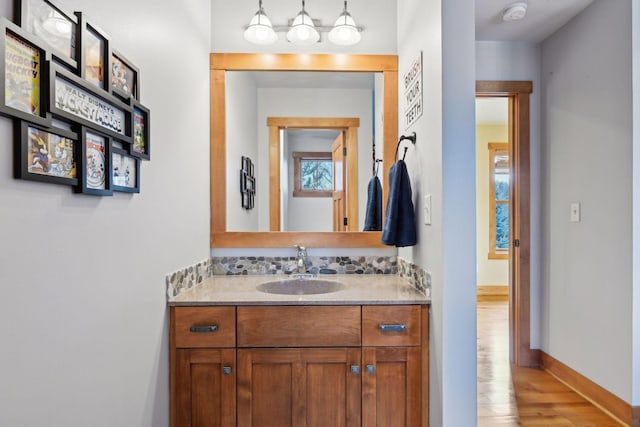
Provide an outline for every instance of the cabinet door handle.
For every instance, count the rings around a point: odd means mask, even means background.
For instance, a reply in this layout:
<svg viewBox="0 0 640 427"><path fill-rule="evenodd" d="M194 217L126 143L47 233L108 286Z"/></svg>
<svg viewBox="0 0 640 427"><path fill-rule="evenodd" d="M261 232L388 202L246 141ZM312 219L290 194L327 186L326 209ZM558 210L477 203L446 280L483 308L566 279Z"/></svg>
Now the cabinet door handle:
<svg viewBox="0 0 640 427"><path fill-rule="evenodd" d="M366 369L368 374L372 375L375 374L375 365L366 365Z"/></svg>
<svg viewBox="0 0 640 427"><path fill-rule="evenodd" d="M360 370L359 366L357 365L351 365L351 373L355 375L359 374Z"/></svg>
<svg viewBox="0 0 640 427"><path fill-rule="evenodd" d="M379 324L379 327L380 331L385 332L398 332L405 331L407 328L405 324Z"/></svg>
<svg viewBox="0 0 640 427"><path fill-rule="evenodd" d="M231 375L232 369L230 366L224 366L223 369L223 374L229 376L227 375Z"/></svg>
<svg viewBox="0 0 640 427"><path fill-rule="evenodd" d="M215 332L219 329L217 325L207 325L205 326L192 326L190 327L190 331L196 333L211 332Z"/></svg>

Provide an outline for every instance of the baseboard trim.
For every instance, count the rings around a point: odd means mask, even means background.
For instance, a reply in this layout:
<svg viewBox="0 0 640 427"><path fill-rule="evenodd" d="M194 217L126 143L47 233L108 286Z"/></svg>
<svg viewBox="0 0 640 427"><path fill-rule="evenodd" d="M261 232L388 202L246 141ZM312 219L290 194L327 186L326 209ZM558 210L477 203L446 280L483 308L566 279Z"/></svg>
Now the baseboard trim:
<svg viewBox="0 0 640 427"><path fill-rule="evenodd" d="M626 426L635 427L640 427L640 421L638 407L634 408L629 404L615 395L561 362L557 360L543 351L541 351L541 356L542 368L563 383Z"/></svg>
<svg viewBox="0 0 640 427"><path fill-rule="evenodd" d="M509 285L497 285L495 286L477 286L477 301L481 302L494 301L509 301Z"/></svg>

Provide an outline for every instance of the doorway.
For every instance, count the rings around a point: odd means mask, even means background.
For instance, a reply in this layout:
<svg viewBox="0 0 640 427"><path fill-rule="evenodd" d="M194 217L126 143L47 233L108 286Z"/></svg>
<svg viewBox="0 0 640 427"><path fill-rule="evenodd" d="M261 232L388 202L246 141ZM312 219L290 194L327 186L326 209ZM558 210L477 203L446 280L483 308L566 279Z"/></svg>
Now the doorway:
<svg viewBox="0 0 640 427"><path fill-rule="evenodd" d="M476 98L505 98L508 104L508 135L510 184L509 211L509 248L508 252L509 268L509 362L519 366L539 366L538 353L530 348L530 174L529 153L530 135L529 100L532 89L532 81L476 81Z"/></svg>

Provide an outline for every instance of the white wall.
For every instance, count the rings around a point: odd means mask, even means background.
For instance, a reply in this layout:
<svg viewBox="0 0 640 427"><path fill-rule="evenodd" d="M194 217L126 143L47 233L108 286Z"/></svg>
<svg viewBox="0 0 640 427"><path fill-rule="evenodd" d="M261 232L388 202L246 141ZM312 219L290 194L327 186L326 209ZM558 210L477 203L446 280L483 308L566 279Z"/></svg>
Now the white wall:
<svg viewBox="0 0 640 427"><path fill-rule="evenodd" d="M370 90L362 89L324 89L258 88L258 113L257 117L258 164L269 166L269 136L266 124L267 117L360 117L360 126L358 130L358 173L359 229L364 228L364 209L366 205L366 186L371 174L372 102L372 95ZM268 167L261 167L257 168L259 174L257 178L258 194L269 194L269 174ZM260 206L259 213L259 230L266 232L269 228L269 211L268 206L264 209Z"/></svg>
<svg viewBox="0 0 640 427"><path fill-rule="evenodd" d="M539 207L541 203L541 179L540 106L541 95L543 88L541 81L541 57L540 46L536 44L520 42L504 42L482 41L476 43L476 80L524 80L533 82L533 91L530 97L530 200L531 204L530 235L530 346L535 349L540 348L540 328L541 249L541 217Z"/></svg>
<svg viewBox="0 0 640 427"><path fill-rule="evenodd" d="M320 138L316 137L311 141L301 137L300 133L296 133L297 136L290 135L288 139L288 144L286 158L289 163L287 178L290 191L286 193L288 201L287 204L287 220L284 224L283 231L333 231L333 201L331 196L325 197L294 197L293 194L295 169L293 165L292 152L331 152L331 146L336 137L330 138ZM336 131L336 136L340 132Z"/></svg>
<svg viewBox="0 0 640 427"><path fill-rule="evenodd" d="M226 77L226 127L227 131L226 138L226 174L227 196L226 217L227 231L258 231L258 211L265 206L268 211L268 197L257 192L254 199L255 207L249 210L243 208L240 190L240 173L242 156L249 157L255 165L254 176L257 175L258 162L257 155L258 150L256 136L257 131L254 126L249 125L257 122L257 102L256 83L250 73L236 72L227 72Z"/></svg>
<svg viewBox="0 0 640 427"><path fill-rule="evenodd" d="M211 15L211 46L212 52L272 52L282 53L286 52L301 53L356 53L379 54L395 54L397 50L396 35L396 2L385 0L349 0L348 9L357 25L365 28L360 44L348 47L336 46L329 42L325 33L321 34L321 42L312 46L297 46L286 41L286 33L278 33L279 39L275 44L268 46L260 46L249 43L243 37L243 32L258 8L258 2L254 0L240 0L236 1L220 0L212 0ZM288 19L293 19L301 9L301 0L271 1L264 0L263 6L267 15L274 25L286 25ZM313 19L319 19L323 25L332 26L343 9L343 1L308 1L305 9Z"/></svg>
<svg viewBox="0 0 640 427"><path fill-rule="evenodd" d="M508 127L501 125L477 125L476 130L476 219L477 239L476 243L477 253L477 286L509 285L509 260L493 259L488 258L490 242L489 227L490 214L489 210L490 194L490 159L488 145L490 143L508 142Z"/></svg>
<svg viewBox="0 0 640 427"><path fill-rule="evenodd" d="M627 402L631 401L632 377L632 236L632 90L631 67L631 0L612 2L595 2L542 44L542 70L544 93L542 102L543 122L543 224L542 349ZM582 209L581 223L569 223L569 204L580 201Z"/></svg>
<svg viewBox="0 0 640 427"><path fill-rule="evenodd" d="M168 0L112 1L61 0L55 3L70 11L83 9L91 21L108 33L114 46L140 68L142 102L151 109L151 162L143 162L140 195L117 194L112 197L74 195L69 187L12 179L11 121L0 117L0 219L0 279L4 291L0 302L0 335L3 339L0 354L0 425L16 427L38 426L101 427L124 426L168 427L168 327L165 274L208 257L209 242L208 143L209 101L208 55L210 39L209 3L193 0L176 3ZM12 16L11 0L1 0L2 16Z"/></svg>
<svg viewBox="0 0 640 427"><path fill-rule="evenodd" d="M476 294L475 203L474 30L474 2L470 0L408 0L398 2L399 113L402 118L405 105L402 75L419 53L423 51L424 113L411 129L405 130L401 119L399 133L417 131L417 145L406 154L417 214L418 246L399 250L399 255L426 269L432 275L430 341L430 420L432 426L471 426L476 424ZM432 222L430 226L423 226L421 199L427 194L432 196Z"/></svg>

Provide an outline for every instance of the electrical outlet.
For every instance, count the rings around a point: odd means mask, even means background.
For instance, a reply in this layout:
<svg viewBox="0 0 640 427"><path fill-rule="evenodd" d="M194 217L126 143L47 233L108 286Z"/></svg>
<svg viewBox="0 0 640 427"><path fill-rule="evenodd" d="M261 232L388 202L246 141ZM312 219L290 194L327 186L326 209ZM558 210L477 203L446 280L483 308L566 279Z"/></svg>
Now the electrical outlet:
<svg viewBox="0 0 640 427"><path fill-rule="evenodd" d="M424 196L423 212L424 216L424 224L426 225L430 225L431 223L431 195L429 194Z"/></svg>
<svg viewBox="0 0 640 427"><path fill-rule="evenodd" d="M574 202L570 204L570 222L580 222L580 217L581 211L579 202Z"/></svg>

